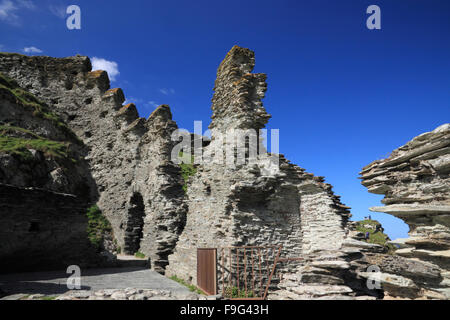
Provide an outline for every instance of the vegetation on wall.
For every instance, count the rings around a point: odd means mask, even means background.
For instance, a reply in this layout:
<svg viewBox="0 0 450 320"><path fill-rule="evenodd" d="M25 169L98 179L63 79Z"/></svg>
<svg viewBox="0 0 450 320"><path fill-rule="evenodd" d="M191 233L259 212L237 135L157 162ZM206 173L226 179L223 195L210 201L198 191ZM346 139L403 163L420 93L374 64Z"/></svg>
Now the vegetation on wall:
<svg viewBox="0 0 450 320"><path fill-rule="evenodd" d="M87 231L89 240L93 246L97 248L97 249L101 249L102 244L106 233L112 233L112 228L109 222L98 207L96 204L88 209L87 214L88 220L88 224Z"/></svg>
<svg viewBox="0 0 450 320"><path fill-rule="evenodd" d="M137 253L136 251L135 255L134 253L135 257L143 259L146 257L145 254L142 253L138 251Z"/></svg>
<svg viewBox="0 0 450 320"><path fill-rule="evenodd" d="M197 171L193 164L194 160L194 158L192 155L190 160L188 155L184 155L181 151L179 154L179 158L181 159L182 163L180 164L181 170L181 174L185 182L183 186L183 189L185 193L187 192L187 188L189 179L189 177L195 175Z"/></svg>
<svg viewBox="0 0 450 320"><path fill-rule="evenodd" d="M31 109L33 116L48 120L70 137L76 142L80 144L82 143L81 141L68 127L55 113L51 112L49 108L46 104L42 102L29 92L19 87L16 81L0 73L0 94L4 93L9 95L15 98L17 104L21 105L26 108Z"/></svg>
<svg viewBox="0 0 450 320"><path fill-rule="evenodd" d="M32 159L32 153L28 150L33 149L41 152L46 156L58 159L69 158L69 144L50 140L39 136L25 129L17 127L0 125L0 152L2 152L18 156L24 160L28 160ZM15 137L8 135L14 132L14 131L23 133L32 137L30 139L19 137Z"/></svg>

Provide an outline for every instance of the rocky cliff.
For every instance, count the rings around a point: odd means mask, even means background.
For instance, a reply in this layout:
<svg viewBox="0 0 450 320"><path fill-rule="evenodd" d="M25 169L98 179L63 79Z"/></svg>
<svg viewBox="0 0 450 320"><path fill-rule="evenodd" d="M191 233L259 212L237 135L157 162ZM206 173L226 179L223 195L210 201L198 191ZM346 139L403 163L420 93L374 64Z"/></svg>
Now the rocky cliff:
<svg viewBox="0 0 450 320"><path fill-rule="evenodd" d="M0 244L0 271L35 270L45 268L66 267L72 264L85 265L101 265L104 261L89 241L87 231L89 222L86 213L95 195L95 190L89 187L93 180L84 157L86 151L83 144L55 113L46 105L11 79L0 73Z"/></svg>
<svg viewBox="0 0 450 320"><path fill-rule="evenodd" d="M111 223L114 235L123 252L133 254L138 250L150 257L154 269L163 272L167 261L167 257L173 248L185 222L186 207L183 201L182 181L178 167L169 161L172 143L170 136L176 126L168 106L159 106L148 119L140 118L134 104L123 105L125 98L121 89L109 89L109 81L107 73L103 71L91 71L91 64L89 58L79 56L66 58L30 57L17 54L0 54L0 71L12 78L24 89L35 95L39 99L76 134L83 146L83 159L87 162L90 179L86 179L82 190L88 191ZM28 121L19 114L14 113L13 118ZM44 175L48 175L48 170L43 170ZM3 102L1 110L5 110ZM47 127L43 125L41 131Z"/></svg>
<svg viewBox="0 0 450 320"><path fill-rule="evenodd" d="M401 248L395 252L396 256L383 259L378 256L378 264L383 272L382 279L389 279L390 275L397 273L394 286L387 282L386 289L387 293L393 296L416 298L422 297L437 298L450 298L450 181L449 175L450 169L450 124L445 124L432 131L422 134L392 152L388 158L375 161L362 169L361 175L362 183L372 193L386 195L382 201L385 206L370 208L376 212L384 212L395 216L405 221L410 227L409 238L391 241Z"/></svg>

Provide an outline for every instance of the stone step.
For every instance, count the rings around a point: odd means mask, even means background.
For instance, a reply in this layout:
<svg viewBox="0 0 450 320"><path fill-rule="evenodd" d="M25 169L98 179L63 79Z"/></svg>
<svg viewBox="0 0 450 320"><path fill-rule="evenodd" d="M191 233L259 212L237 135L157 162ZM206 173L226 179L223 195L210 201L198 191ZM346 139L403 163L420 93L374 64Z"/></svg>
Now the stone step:
<svg viewBox="0 0 450 320"><path fill-rule="evenodd" d="M130 255L117 255L117 263L118 267L124 267L122 268L131 267L137 267L150 268L150 258L138 258L134 256Z"/></svg>

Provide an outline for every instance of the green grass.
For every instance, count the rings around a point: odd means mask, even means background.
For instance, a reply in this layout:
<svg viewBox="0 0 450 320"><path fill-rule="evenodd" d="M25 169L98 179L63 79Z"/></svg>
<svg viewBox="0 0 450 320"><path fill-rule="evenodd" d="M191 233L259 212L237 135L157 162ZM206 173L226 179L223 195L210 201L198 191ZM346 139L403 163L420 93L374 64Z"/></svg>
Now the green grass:
<svg viewBox="0 0 450 320"><path fill-rule="evenodd" d="M18 85L16 81L12 79L0 72L0 85L1 85L9 87L17 87Z"/></svg>
<svg viewBox="0 0 450 320"><path fill-rule="evenodd" d="M32 155L29 149L34 149L43 152L47 156L57 159L69 159L69 148L68 144L63 143L50 140L46 139L40 137L35 139L28 139L12 137L4 135L2 130L0 133L0 152L2 152L10 154L15 155L25 160L29 160L32 159Z"/></svg>
<svg viewBox="0 0 450 320"><path fill-rule="evenodd" d="M107 233L112 232L112 228L109 222L98 207L96 204L88 209L87 213L88 221L87 234L88 232L88 238L92 245L98 249L100 249L103 241L104 234Z"/></svg>
<svg viewBox="0 0 450 320"><path fill-rule="evenodd" d="M56 298L56 296L47 296L43 297L39 300L44 300L48 301L55 300Z"/></svg>
<svg viewBox="0 0 450 320"><path fill-rule="evenodd" d="M190 160L188 155L186 159L186 157L181 151L179 154L179 158L180 158L182 162L180 165L182 178L184 179L184 181L183 190L186 194L188 185L189 177L190 177L196 174L197 171L193 165L194 159L192 155Z"/></svg>
<svg viewBox="0 0 450 320"><path fill-rule="evenodd" d="M144 254L140 252L137 252L133 255L135 255L135 257L143 259L146 257L145 254Z"/></svg>
<svg viewBox="0 0 450 320"><path fill-rule="evenodd" d="M8 125L0 125L0 135L6 135L16 133L18 132L26 134L38 139L43 137L41 137L31 131L20 127Z"/></svg>
<svg viewBox="0 0 450 320"><path fill-rule="evenodd" d="M47 106L43 103L38 100L35 96L19 87L9 87L0 82L0 89L5 90L14 96L18 100L16 101L26 107L33 109L33 115L42 118L49 120L57 124L60 123L59 117L49 111ZM63 125L61 121L60 125Z"/></svg>
<svg viewBox="0 0 450 320"><path fill-rule="evenodd" d="M18 53L10 52L0 52L0 55L9 56L14 56L12 55L21 56L26 56Z"/></svg>
<svg viewBox="0 0 450 320"><path fill-rule="evenodd" d="M197 294L206 295L203 291L194 285L187 283L185 280L181 279L176 276L171 276L170 279L177 282L186 287L192 292L196 292Z"/></svg>
<svg viewBox="0 0 450 320"><path fill-rule="evenodd" d="M16 98L16 102L24 107L29 109L33 111L33 116L51 121L54 125L77 142L79 144L83 143L68 127L58 116L49 110L49 107L38 99L31 93L20 88L16 81L0 73L0 91L5 91Z"/></svg>
<svg viewBox="0 0 450 320"><path fill-rule="evenodd" d="M384 233L382 232L381 228L377 231L375 232L377 226L381 227L381 223L375 220L363 220L357 222L356 230L364 234L366 234L366 232L369 232L369 239L365 240L369 243L377 244L386 247L389 253L390 253L395 250L394 246L390 244L385 243L390 240L388 236ZM364 226L368 225L372 226L372 228L368 228Z"/></svg>
<svg viewBox="0 0 450 320"><path fill-rule="evenodd" d="M247 290L247 295L245 294L245 290L240 290L235 286L231 287L229 287L225 288L225 298L254 298L255 296L254 292L250 290L248 292Z"/></svg>

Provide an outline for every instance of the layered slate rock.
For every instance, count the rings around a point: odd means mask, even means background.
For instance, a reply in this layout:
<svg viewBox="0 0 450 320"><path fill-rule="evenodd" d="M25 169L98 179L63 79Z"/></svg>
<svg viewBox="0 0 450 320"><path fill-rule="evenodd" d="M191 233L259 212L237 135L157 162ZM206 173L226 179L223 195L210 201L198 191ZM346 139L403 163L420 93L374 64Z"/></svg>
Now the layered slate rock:
<svg viewBox="0 0 450 320"><path fill-rule="evenodd" d="M410 227L409 238L391 241L401 248L396 251L397 259L403 258L403 267L399 274L406 279L400 284L401 291L391 287L387 290L390 295L408 297L450 298L450 195L450 124L445 124L432 131L420 135L394 151L388 158L375 161L364 168L361 173L362 184L367 187L369 192L386 195L382 202L386 206L370 208L376 212L384 212L395 216L405 221ZM383 272L392 273L399 273L384 259L381 264ZM405 267L412 263L419 266L409 268Z"/></svg>
<svg viewBox="0 0 450 320"><path fill-rule="evenodd" d="M95 201L111 223L117 243L125 253L133 254L138 250L151 258L154 269L164 273L164 267L167 263L167 257L173 248L184 225L186 207L183 201L182 181L178 166L170 162L170 152L173 143L170 138L171 132L177 128L168 106L160 106L148 119L140 118L135 106L131 104L123 105L125 97L120 88L111 89L107 73L103 71L91 71L91 64L89 58L80 56L66 58L30 57L17 54L0 54L0 71L17 81L19 85L34 94L65 122L72 131L79 137L86 147L85 157L93 179L89 183L89 189L95 197Z"/></svg>
<svg viewBox="0 0 450 320"><path fill-rule="evenodd" d="M333 282L337 292L345 294L352 293L352 289L343 285L342 270L350 268L338 252L344 244L347 232L346 224L350 215L349 210L332 191L332 186L324 182L324 177L318 177L291 163L281 155L261 152L256 160L230 166L224 163L212 161L205 161L197 166L197 172L190 180L187 191L189 210L187 216L187 222L173 255L169 256L168 274L174 275L197 284L197 248L237 246L255 246L282 245L281 258L303 258L303 261L296 260L279 266L279 273L296 275L301 268L321 259L334 261L324 268L340 269L337 275L331 274L303 280L317 285ZM203 154L226 154L226 150L232 142L234 130L263 129L270 117L261 103L266 90L266 75L251 73L255 63L254 54L251 50L234 46L226 56L218 68L212 105L211 141L209 145L203 148ZM302 280L296 278L294 287L302 287ZM264 151L264 146L259 139L258 148ZM272 160L279 155L279 165Z"/></svg>

